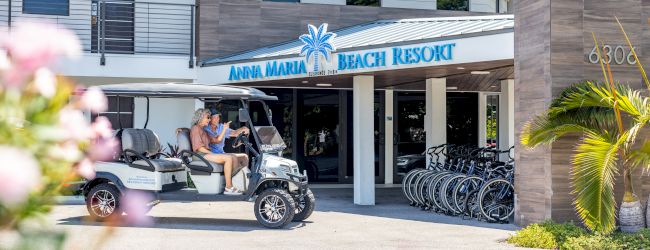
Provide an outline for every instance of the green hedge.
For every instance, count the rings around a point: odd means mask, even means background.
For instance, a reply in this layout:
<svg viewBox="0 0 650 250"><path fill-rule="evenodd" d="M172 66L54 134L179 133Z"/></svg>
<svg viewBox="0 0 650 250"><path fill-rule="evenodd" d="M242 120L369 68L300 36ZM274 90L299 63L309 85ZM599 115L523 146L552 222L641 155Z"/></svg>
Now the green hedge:
<svg viewBox="0 0 650 250"><path fill-rule="evenodd" d="M520 230L514 235L509 238L506 242L522 247L552 249L590 250L603 249L650 249L650 229L644 229L635 234L629 234L618 232L608 235L602 235L591 233L582 228L570 223L557 224L551 221L546 221L538 224L532 224Z"/></svg>

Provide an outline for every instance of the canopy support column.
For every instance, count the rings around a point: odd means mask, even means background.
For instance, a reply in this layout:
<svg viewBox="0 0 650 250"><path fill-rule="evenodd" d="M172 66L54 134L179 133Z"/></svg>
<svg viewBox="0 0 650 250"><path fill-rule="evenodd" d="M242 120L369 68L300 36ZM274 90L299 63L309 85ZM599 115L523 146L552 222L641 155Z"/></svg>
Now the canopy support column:
<svg viewBox="0 0 650 250"><path fill-rule="evenodd" d="M375 163L374 154L374 76L364 75L360 75L353 78L353 128L354 180L354 204L361 205L375 205L375 182L374 163Z"/></svg>
<svg viewBox="0 0 650 250"><path fill-rule="evenodd" d="M447 139L446 130L447 132L446 91L446 78L431 78L426 80L426 97L425 108L426 112L425 117L426 145L427 149L430 147L446 143ZM431 161L430 157L427 153L427 164Z"/></svg>

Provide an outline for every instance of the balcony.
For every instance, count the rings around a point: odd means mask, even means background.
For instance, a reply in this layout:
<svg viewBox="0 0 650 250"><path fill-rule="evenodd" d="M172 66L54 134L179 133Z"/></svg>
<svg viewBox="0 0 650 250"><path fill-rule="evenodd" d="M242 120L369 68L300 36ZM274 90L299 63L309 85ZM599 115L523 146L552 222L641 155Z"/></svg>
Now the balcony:
<svg viewBox="0 0 650 250"><path fill-rule="evenodd" d="M20 22L49 22L73 31L77 34L83 46L84 56L74 64L62 63L61 70L64 74L75 76L92 77L160 78L187 79L193 78L192 73L195 63L195 47L194 34L196 7L193 0L150 0L146 1L118 0L0 0L0 27L9 27Z"/></svg>

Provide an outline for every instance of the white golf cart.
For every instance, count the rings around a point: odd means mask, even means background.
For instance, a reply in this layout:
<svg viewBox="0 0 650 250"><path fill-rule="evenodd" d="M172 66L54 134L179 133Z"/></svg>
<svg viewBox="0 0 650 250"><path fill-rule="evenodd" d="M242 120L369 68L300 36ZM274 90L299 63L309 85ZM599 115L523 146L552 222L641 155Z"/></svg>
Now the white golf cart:
<svg viewBox="0 0 650 250"><path fill-rule="evenodd" d="M92 218L102 220L115 216L121 216L120 201L127 190L137 190L154 192L156 199L145 205L150 207L159 203L159 199L168 199L192 201L255 201L254 212L259 223L270 228L283 228L292 221L301 221L307 219L314 210L315 199L307 184L307 176L305 170L301 173L295 161L281 157L281 153L286 146L277 130L272 124L271 113L265 101L276 101L277 97L267 95L257 89L240 87L174 83L137 83L135 84L117 84L100 86L106 95L119 97L145 97L147 101L147 121L142 129L127 128L117 130L116 137L121 143L121 149L111 162L97 162L96 167L96 177L82 185L80 192L84 195L88 211ZM194 98L202 100L209 99L218 102L227 100L239 102L238 121L249 126L255 144L250 142L248 136L241 132L231 144L234 149L243 145L251 158L250 168L246 167L233 175L233 185L245 193L240 196L227 196L222 194L225 184L222 165L207 161L200 154L193 153L188 128L180 128L175 131L158 131L162 133L176 133L179 150L176 159L160 151L161 147L158 137L152 130L146 129L149 118L149 97L162 98ZM270 126L257 126L250 118L248 105L253 102L259 102L263 108ZM188 172L197 190L187 189L187 176Z"/></svg>

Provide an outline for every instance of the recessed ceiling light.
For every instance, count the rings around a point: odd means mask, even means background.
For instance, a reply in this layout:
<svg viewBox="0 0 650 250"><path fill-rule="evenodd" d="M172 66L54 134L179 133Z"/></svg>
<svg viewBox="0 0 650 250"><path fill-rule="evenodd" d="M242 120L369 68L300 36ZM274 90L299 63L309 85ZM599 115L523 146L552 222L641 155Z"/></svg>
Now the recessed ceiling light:
<svg viewBox="0 0 650 250"><path fill-rule="evenodd" d="M490 71L471 71L471 74L478 75L483 75L490 74Z"/></svg>
<svg viewBox="0 0 650 250"><path fill-rule="evenodd" d="M316 85L316 86L323 87L330 87L333 85L329 83L319 83L317 84Z"/></svg>
<svg viewBox="0 0 650 250"><path fill-rule="evenodd" d="M458 70L463 70L466 68L462 67L457 67Z"/></svg>
<svg viewBox="0 0 650 250"><path fill-rule="evenodd" d="M494 85L489 86L492 88L496 88L498 86Z"/></svg>
<svg viewBox="0 0 650 250"><path fill-rule="evenodd" d="M445 88L448 90L456 90L459 88L456 86L449 86Z"/></svg>
<svg viewBox="0 0 650 250"><path fill-rule="evenodd" d="M303 80L302 83L305 84L309 82L307 80Z"/></svg>

